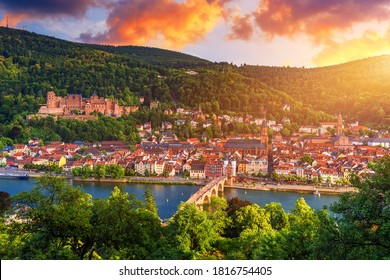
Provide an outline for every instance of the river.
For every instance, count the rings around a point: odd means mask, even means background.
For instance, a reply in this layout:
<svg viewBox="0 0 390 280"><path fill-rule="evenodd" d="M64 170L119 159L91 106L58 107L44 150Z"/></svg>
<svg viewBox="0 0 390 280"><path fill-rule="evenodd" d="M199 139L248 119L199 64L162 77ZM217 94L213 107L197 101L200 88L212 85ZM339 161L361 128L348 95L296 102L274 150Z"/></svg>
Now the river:
<svg viewBox="0 0 390 280"><path fill-rule="evenodd" d="M143 200L143 196L145 192L146 188L150 188L154 195L157 204L159 217L166 220L171 217L176 211L179 204L188 200L189 197L199 189L199 186L187 185L170 185L148 184L129 184L86 182L75 182L74 185L79 187L84 191L90 194L95 198L105 198L109 196L115 186L122 185L127 193L133 193L137 199ZM333 203L338 201L338 196L332 195L324 195L318 196L311 194L304 194L288 192L282 192L262 191L239 189L225 188L225 198L229 199L237 196L241 199L250 201L264 207L265 204L272 202L280 202L285 210L288 211L293 208L295 203L298 198L303 197L308 204L315 209L320 209ZM29 191L35 187L35 179L23 180L14 180L0 179L0 191L4 191L14 195L23 191Z"/></svg>

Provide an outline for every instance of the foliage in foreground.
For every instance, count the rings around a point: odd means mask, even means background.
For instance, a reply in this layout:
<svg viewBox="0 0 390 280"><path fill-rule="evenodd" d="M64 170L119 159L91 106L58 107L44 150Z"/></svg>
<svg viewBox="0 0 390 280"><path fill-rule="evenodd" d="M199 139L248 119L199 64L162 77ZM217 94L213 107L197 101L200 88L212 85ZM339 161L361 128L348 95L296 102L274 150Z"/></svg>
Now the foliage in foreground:
<svg viewBox="0 0 390 280"><path fill-rule="evenodd" d="M390 259L390 157L386 157L372 168L377 174L364 180L355 178L354 184L361 192L343 194L339 202L332 205L331 209L336 216L331 216L327 210L315 211L305 203L303 198L297 200L294 208L289 212L285 212L280 203L270 203L263 207L237 198L227 201L222 198L214 197L208 205L204 205L203 211L191 204L181 204L176 214L164 226L159 219L152 192L146 191L144 203L117 187L107 199L94 199L88 194L67 184L63 179L49 176L40 178L36 188L30 192L17 195L13 198L14 206L4 216L0 224L0 259ZM4 218L16 213L18 220L11 222Z"/></svg>

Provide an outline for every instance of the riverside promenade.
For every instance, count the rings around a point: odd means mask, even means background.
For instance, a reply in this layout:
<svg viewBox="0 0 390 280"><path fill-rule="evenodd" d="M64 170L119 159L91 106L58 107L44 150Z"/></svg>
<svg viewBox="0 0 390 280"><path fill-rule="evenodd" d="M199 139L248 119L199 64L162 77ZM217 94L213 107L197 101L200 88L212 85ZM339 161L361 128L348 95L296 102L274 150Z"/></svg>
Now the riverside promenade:
<svg viewBox="0 0 390 280"><path fill-rule="evenodd" d="M183 178L178 176L165 178L163 177L151 177L131 176L127 176L119 179L111 178L93 178L89 177L84 179L80 177L70 177L73 181L84 182L91 182L114 183L125 183L138 184L136 183L145 184L155 184L178 185L193 185L202 186L207 184L209 182L202 180L196 180Z"/></svg>
<svg viewBox="0 0 390 280"><path fill-rule="evenodd" d="M304 185L282 184L278 185L270 183L266 185L258 183L239 183L237 182L230 186L225 185L225 188L231 188L252 190L265 191L293 192L298 193L322 194L337 195L347 192L357 192L357 189L349 186L347 187L329 187L310 185ZM209 183L210 181L189 179L177 176L171 178L157 177L144 177L138 176L130 177L126 177L119 179L108 178L100 179L89 178L83 179L80 177L70 177L62 175L74 181L120 183L130 183L153 184L175 184L192 185L203 186ZM27 173L30 178L36 178L46 174L42 172L23 171L23 173Z"/></svg>
<svg viewBox="0 0 390 280"><path fill-rule="evenodd" d="M337 195L348 192L356 192L359 190L351 186L346 187L327 187L311 185L294 185L288 184L274 185L270 184L266 185L256 184L255 185L251 184L235 183L231 186L225 186L225 188L232 188L265 191L290 192L301 193L318 194Z"/></svg>

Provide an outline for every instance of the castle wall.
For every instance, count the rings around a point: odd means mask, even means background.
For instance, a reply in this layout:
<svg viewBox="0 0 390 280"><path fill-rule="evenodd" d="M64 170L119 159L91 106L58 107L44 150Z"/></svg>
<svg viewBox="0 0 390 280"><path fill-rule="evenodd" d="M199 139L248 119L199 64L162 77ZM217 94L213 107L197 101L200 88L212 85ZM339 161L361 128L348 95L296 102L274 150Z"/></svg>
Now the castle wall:
<svg viewBox="0 0 390 280"><path fill-rule="evenodd" d="M123 106L123 113L127 115L134 112L138 111L139 107L135 106Z"/></svg>
<svg viewBox="0 0 390 280"><path fill-rule="evenodd" d="M41 106L41 107L38 112L40 114L48 114L59 115L63 114L63 109L61 108L49 108L46 106Z"/></svg>
<svg viewBox="0 0 390 280"><path fill-rule="evenodd" d="M120 106L118 103L118 99L108 99L103 97L99 97L95 95L91 96L91 98L82 98L82 96L78 94L70 94L64 98L55 95L53 91L47 93L47 102L46 106L42 106L39 110L38 114L46 114L63 115L68 116L72 115L72 111L76 110L88 116L95 112L108 116L120 117L124 114L128 114L132 112L136 112L139 108L135 106Z"/></svg>
<svg viewBox="0 0 390 280"><path fill-rule="evenodd" d="M54 92L52 91L50 92L48 92L47 97L47 108L55 108L56 106L56 96Z"/></svg>
<svg viewBox="0 0 390 280"><path fill-rule="evenodd" d="M81 104L82 99L81 95L76 94L72 94L65 97L65 107L66 107L65 111L69 113L71 113L73 110L84 111L84 109L82 106L82 102Z"/></svg>

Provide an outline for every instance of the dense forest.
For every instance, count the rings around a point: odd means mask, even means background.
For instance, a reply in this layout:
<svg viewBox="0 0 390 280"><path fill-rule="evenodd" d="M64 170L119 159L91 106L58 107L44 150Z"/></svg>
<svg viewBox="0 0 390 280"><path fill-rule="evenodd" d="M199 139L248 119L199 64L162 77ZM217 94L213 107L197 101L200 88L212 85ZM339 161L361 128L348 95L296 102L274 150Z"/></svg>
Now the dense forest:
<svg viewBox="0 0 390 280"><path fill-rule="evenodd" d="M243 76L235 66L225 63L213 63L191 56L175 52L143 47L118 47L90 45L70 42L25 31L0 27L0 135L18 141L25 141L30 137L40 137L47 132L40 131L39 125L33 128L26 126L24 120L26 115L36 113L40 105L45 103L47 91L55 91L60 97L72 93L79 93L86 97L96 94L103 97L118 98L121 105L140 105L147 109L151 101L160 101L160 108L191 107L202 108L205 113L217 115L228 114L263 116L279 121L287 115L294 123L317 123L324 120L329 120L333 117L295 100L288 95L252 78ZM156 128L161 124L162 118L151 119L153 114L150 113L146 120L153 121ZM117 135L111 134L106 136L111 139L118 139ZM135 122L140 122L139 114L134 114ZM86 140L83 135L76 134L75 138ZM141 96L145 99L144 104L138 104ZM119 127L126 120L117 120ZM289 106L290 110L282 110L285 105ZM55 135L61 135L56 130Z"/></svg>
<svg viewBox="0 0 390 280"><path fill-rule="evenodd" d="M332 114L341 113L348 116L350 120L358 120L362 123L367 124L375 124L385 126L390 124L390 70L389 66L390 62L390 56L386 55L351 62L333 66L317 68L307 68L253 66L245 65L240 68L240 73L249 77L254 78L288 94L292 97L319 110Z"/></svg>
<svg viewBox="0 0 390 280"><path fill-rule="evenodd" d="M21 30L0 27L0 143L23 142L35 137L46 141L55 140L70 141L74 140L99 141L103 139L137 141L135 125L148 121L152 122L153 128L158 129L163 121L175 121L162 113L165 108L200 108L212 118L225 114L232 115L263 117L279 122L287 116L295 128L303 124L316 124L334 119L333 115L340 112L350 120L358 120L369 126L385 127L388 123L390 106L388 95L390 89L388 64L390 57L386 56L362 60L335 66L309 69L284 67L235 66L227 63L214 63L186 54L154 48L128 46L120 47L93 45L70 42ZM54 91L61 96L73 93L79 93L86 97L96 94L101 97L118 98L120 104L140 106L140 111L130 116L112 120L99 116L99 122L61 121L52 124L52 120L25 122L26 115L36 113L45 100L48 91ZM208 131L207 136L220 136L226 133L255 132L255 128L248 126L230 125ZM204 131L194 131L188 127L174 127L182 140L187 136L200 137ZM149 110L149 103L157 100L161 103L157 110ZM122 133L117 132L113 127L121 128ZM144 103L140 104L140 97L144 97Z"/></svg>
<svg viewBox="0 0 390 280"><path fill-rule="evenodd" d="M120 46L98 45L89 45L96 49L102 50L106 52L130 56L131 57L150 64L164 67L169 68L194 68L212 66L211 62L203 59L186 54L157 48L137 46Z"/></svg>
<svg viewBox="0 0 390 280"><path fill-rule="evenodd" d="M88 194L66 183L65 179L49 176L39 178L35 189L11 197L6 193L0 191L0 259L7 259L245 259L325 260L332 259L390 259L390 157L386 156L372 167L376 175L365 179L353 178L353 183L360 191L343 194L338 202L331 206L332 215L327 209L315 211L304 202L303 198L297 200L294 208L286 212L280 203L270 203L263 207L235 198L228 201L222 198L214 197L201 210L193 204L181 204L176 214L164 224L160 221L152 191L146 190L143 202L117 187L107 199L94 199ZM11 221L9 217L17 218Z"/></svg>

